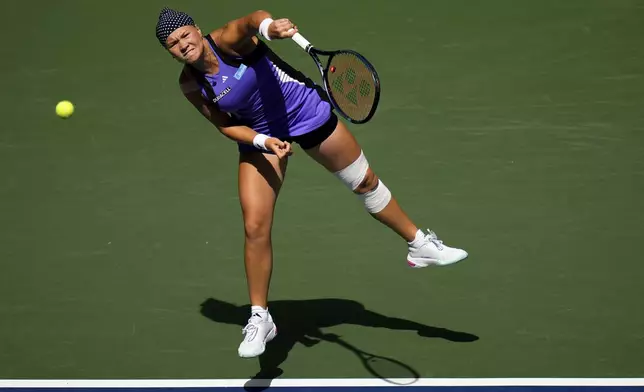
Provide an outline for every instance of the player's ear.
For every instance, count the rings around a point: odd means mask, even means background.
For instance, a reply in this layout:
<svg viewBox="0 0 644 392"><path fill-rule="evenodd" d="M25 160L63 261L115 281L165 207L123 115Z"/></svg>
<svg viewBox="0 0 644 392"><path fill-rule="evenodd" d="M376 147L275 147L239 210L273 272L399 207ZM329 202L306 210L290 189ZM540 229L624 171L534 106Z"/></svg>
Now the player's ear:
<svg viewBox="0 0 644 392"><path fill-rule="evenodd" d="M200 35L203 35L201 30L199 26L197 25L195 25L195 27Z"/></svg>

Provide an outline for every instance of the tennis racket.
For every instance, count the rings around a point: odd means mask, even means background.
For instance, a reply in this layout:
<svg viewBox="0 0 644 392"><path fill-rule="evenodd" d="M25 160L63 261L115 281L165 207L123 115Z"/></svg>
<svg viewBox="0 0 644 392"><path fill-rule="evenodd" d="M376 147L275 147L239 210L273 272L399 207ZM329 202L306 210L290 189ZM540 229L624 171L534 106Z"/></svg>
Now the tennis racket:
<svg viewBox="0 0 644 392"><path fill-rule="evenodd" d="M356 124L362 124L368 122L376 112L380 96L380 80L375 68L363 55L351 50L324 51L316 48L298 32L292 38L298 45L312 57L320 72L325 90L331 103L338 112L349 121ZM324 66L319 56L327 56L326 64Z"/></svg>

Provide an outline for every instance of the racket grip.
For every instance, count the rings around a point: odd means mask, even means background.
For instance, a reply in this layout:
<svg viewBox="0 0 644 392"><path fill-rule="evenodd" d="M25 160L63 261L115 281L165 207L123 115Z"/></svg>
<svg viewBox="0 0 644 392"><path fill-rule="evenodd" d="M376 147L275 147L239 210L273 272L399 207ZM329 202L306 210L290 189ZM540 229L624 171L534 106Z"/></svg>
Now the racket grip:
<svg viewBox="0 0 644 392"><path fill-rule="evenodd" d="M303 37L300 33L297 33L293 35L292 39L304 50L308 52L308 50L311 45L309 41Z"/></svg>

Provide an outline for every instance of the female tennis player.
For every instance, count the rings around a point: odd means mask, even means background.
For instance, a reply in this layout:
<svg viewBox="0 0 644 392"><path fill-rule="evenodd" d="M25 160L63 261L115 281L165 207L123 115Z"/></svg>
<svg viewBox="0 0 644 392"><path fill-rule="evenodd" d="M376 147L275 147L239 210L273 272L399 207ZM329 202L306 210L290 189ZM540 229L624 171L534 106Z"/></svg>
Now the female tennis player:
<svg viewBox="0 0 644 392"><path fill-rule="evenodd" d="M273 263L271 233L275 203L285 176L288 158L292 153L291 143L298 143L307 154L334 175L359 197L367 211L376 219L391 229L406 241L408 250L407 261L411 267L444 266L463 260L469 255L464 250L446 246L431 230L424 234L402 210L388 189L371 168L359 144L344 124L339 121L320 88L273 53L257 35L261 34L267 40L291 38L299 29L288 19L274 19L267 11L257 11L228 23L205 35L188 14L166 8L160 12L156 30L158 41L183 67L179 80L180 89L188 101L225 136L238 144L239 154L238 188L245 232L244 260L252 312L247 325L243 330L244 338L237 351L241 357L254 357L264 353L266 343L276 337L277 329L268 309L268 295Z"/></svg>

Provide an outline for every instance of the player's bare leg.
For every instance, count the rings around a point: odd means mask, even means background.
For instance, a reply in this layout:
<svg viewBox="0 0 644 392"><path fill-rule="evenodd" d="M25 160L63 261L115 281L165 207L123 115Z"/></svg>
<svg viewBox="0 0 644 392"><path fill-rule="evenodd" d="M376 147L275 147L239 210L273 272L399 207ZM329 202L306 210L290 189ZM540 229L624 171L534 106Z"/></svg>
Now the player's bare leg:
<svg viewBox="0 0 644 392"><path fill-rule="evenodd" d="M274 338L277 330L268 309L268 296L272 271L273 257L271 235L275 204L286 173L287 159L278 159L275 155L256 152L242 152L240 156L238 185L240 201L243 216L245 236L244 257L248 288L251 305L251 316L247 325L244 329L245 338L238 350L241 357L254 357L260 355L265 349L265 344Z"/></svg>
<svg viewBox="0 0 644 392"><path fill-rule="evenodd" d="M373 217L390 228L408 242L409 253L407 257L408 264L413 267L425 267L431 265L448 265L462 260L467 257L467 253L463 250L446 246L431 231L427 234L423 233L411 220L399 205L389 190L370 168L361 148L356 140L343 123L339 121L334 132L324 141L319 145L305 151L315 160L331 172L361 198L366 208Z"/></svg>
<svg viewBox="0 0 644 392"><path fill-rule="evenodd" d="M330 172L335 173L345 168L358 159L362 152L361 148L356 140L343 123L339 121L335 131L323 142L320 145L306 151L311 157L326 168ZM415 237L416 233L418 229L392 196L390 201L385 208L378 212L371 214L372 216L390 228L407 241L412 241ZM358 194L363 194L375 188L378 183L378 178L370 167L364 177L364 178L353 191Z"/></svg>

